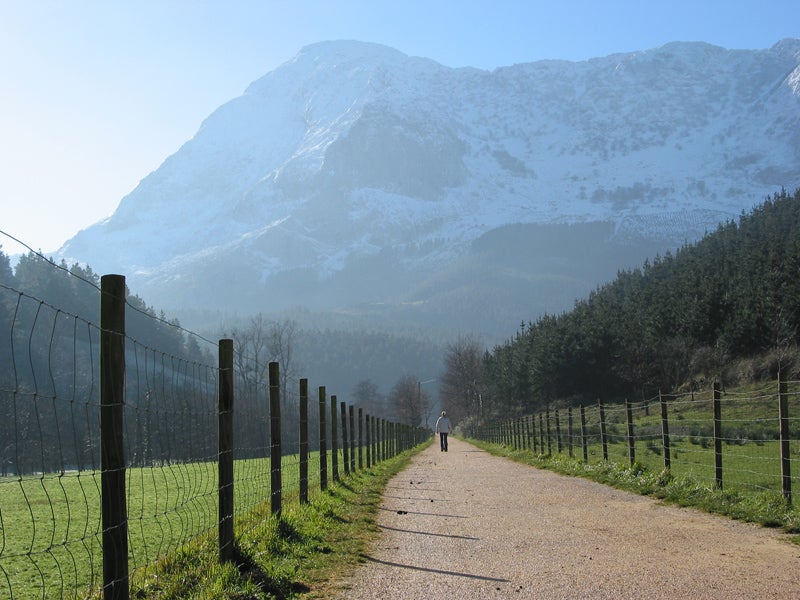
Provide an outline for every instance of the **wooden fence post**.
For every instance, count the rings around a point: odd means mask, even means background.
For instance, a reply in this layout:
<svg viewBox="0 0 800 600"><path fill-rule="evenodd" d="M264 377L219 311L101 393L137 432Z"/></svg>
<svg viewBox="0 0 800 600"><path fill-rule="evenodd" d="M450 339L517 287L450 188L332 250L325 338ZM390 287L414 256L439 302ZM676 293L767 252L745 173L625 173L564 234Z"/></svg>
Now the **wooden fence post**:
<svg viewBox="0 0 800 600"><path fill-rule="evenodd" d="M561 433L560 418L560 411L556 409L555 414L556 440L557 442L557 453L561 454L563 449Z"/></svg>
<svg viewBox="0 0 800 600"><path fill-rule="evenodd" d="M356 468L355 445L356 436L354 407L351 403L348 408L349 412L349 429L350 451L350 472L355 474Z"/></svg>
<svg viewBox="0 0 800 600"><path fill-rule="evenodd" d="M101 279L100 322L100 372L101 478L101 490L103 573L103 591L105 600L125 600L129 599L128 578L128 537L125 458L124 451L125 334L125 277L120 275L104 275Z"/></svg>
<svg viewBox="0 0 800 600"><path fill-rule="evenodd" d="M664 456L664 466L667 470L671 468L671 463L670 442L667 405L667 398L659 391L659 398L661 410L661 419L662 441Z"/></svg>
<svg viewBox="0 0 800 600"><path fill-rule="evenodd" d="M792 502L790 459L790 435L788 405L788 386L783 369L779 371L778 375L779 383L779 406L780 428L781 453L782 492L787 503L791 504Z"/></svg>
<svg viewBox="0 0 800 600"><path fill-rule="evenodd" d="M372 423L373 433L373 462L377 465L382 459L380 441L380 425L381 419L377 417L374 418Z"/></svg>
<svg viewBox="0 0 800 600"><path fill-rule="evenodd" d="M588 434L586 424L585 408L583 404L581 404L579 408L580 408L581 439L583 460L586 464L588 461Z"/></svg>
<svg viewBox="0 0 800 600"><path fill-rule="evenodd" d="M539 434L540 450L540 454L544 455L545 451L545 436L544 417L543 413L539 413Z"/></svg>
<svg viewBox="0 0 800 600"><path fill-rule="evenodd" d="M364 417L363 410L360 406L358 409L358 469L361 470L364 468L363 457L363 421Z"/></svg>
<svg viewBox="0 0 800 600"><path fill-rule="evenodd" d="M345 401L340 403L341 415L342 444L344 475L350 475L349 444L347 418L347 409Z"/></svg>
<svg viewBox="0 0 800 600"><path fill-rule="evenodd" d="M603 459L604 461L608 461L608 453L607 442L606 427L605 414L604 407L600 398L598 398L599 413L600 419L600 426L601 440Z"/></svg>
<svg viewBox="0 0 800 600"><path fill-rule="evenodd" d="M547 455L551 457L552 451L552 446L551 423L551 418L549 408L547 408L545 413L546 419L546 427L547 449Z"/></svg>
<svg viewBox="0 0 800 600"><path fill-rule="evenodd" d="M526 450L532 450L531 441L531 433L530 424L531 416L527 415L524 419L524 445L523 445Z"/></svg>
<svg viewBox="0 0 800 600"><path fill-rule="evenodd" d="M716 487L721 489L723 485L722 452L721 403L721 394L719 382L715 381L713 384L713 420L714 442L715 468L715 483Z"/></svg>
<svg viewBox="0 0 800 600"><path fill-rule="evenodd" d="M374 418L370 415L368 413L365 417L365 435L366 465L367 469L371 468L373 463L372 458L372 451L371 444L372 446L371 427L371 420Z"/></svg>
<svg viewBox="0 0 800 600"><path fill-rule="evenodd" d="M627 419L627 435L629 459L629 464L632 468L635 462L635 447L634 428L631 402L625 397L625 403Z"/></svg>
<svg viewBox="0 0 800 600"><path fill-rule="evenodd" d="M219 558L221 563L234 561L234 475L233 446L234 376L233 364L234 348L232 339L221 339L218 344L219 385L218 398L218 512Z"/></svg>
<svg viewBox="0 0 800 600"><path fill-rule="evenodd" d="M326 386L319 386L318 391L319 415L319 447L320 469L320 486L322 492L327 489L328 480L327 457L327 442L326 437L327 433L326 414Z"/></svg>
<svg viewBox="0 0 800 600"><path fill-rule="evenodd" d="M308 380L304 378L299 380L299 425L300 429L299 433L300 471L300 493L299 500L301 504L308 504L308 452L309 448L308 437Z"/></svg>
<svg viewBox="0 0 800 600"><path fill-rule="evenodd" d="M380 422L380 450L381 460L385 460L389 458L388 451L388 445L387 436L388 430L387 423L386 419L381 419Z"/></svg>
<svg viewBox="0 0 800 600"><path fill-rule="evenodd" d="M573 445L573 437L574 433L573 426L573 414L572 407L568 407L568 454L570 458L574 458Z"/></svg>
<svg viewBox="0 0 800 600"><path fill-rule="evenodd" d="M332 477L334 482L340 481L338 465L338 438L337 415L337 396L332 394L331 399L331 455Z"/></svg>
<svg viewBox="0 0 800 600"><path fill-rule="evenodd" d="M280 396L280 383L279 362L269 362L269 392L270 414L270 451L271 491L271 514L280 515L282 508L282 450L281 427Z"/></svg>
<svg viewBox="0 0 800 600"><path fill-rule="evenodd" d="M371 445L372 465L376 466L380 461L378 449L378 423L379 417L373 416L371 420L370 426L371 430Z"/></svg>

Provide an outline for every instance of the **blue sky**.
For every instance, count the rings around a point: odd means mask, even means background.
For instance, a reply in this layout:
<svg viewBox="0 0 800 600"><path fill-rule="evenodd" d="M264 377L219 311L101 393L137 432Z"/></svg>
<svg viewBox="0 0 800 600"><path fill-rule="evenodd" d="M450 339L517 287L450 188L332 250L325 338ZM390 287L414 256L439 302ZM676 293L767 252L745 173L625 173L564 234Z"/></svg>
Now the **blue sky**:
<svg viewBox="0 0 800 600"><path fill-rule="evenodd" d="M800 0L636 0L632 1L546 0L510 1L364 0L316 1L304 0L192 0L0 0L0 229L45 252L52 252L79 230L111 214L123 196L195 133L203 119L221 104L241 94L248 84L293 57L305 45L323 40L352 39L387 44L407 54L426 57L451 67L471 66L486 69L543 59L583 60L615 53L648 49L673 41L704 41L728 48L747 49L766 48L786 37L800 37ZM19 249L0 234L3 250L12 254Z"/></svg>

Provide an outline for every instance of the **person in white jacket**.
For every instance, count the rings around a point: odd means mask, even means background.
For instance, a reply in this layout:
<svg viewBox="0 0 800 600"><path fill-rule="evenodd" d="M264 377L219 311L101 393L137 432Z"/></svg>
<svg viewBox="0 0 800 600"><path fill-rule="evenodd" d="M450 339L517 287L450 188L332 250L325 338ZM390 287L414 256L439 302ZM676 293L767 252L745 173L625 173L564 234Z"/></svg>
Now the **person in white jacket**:
<svg viewBox="0 0 800 600"><path fill-rule="evenodd" d="M440 447L441 451L446 452L448 451L448 435L451 429L451 423L449 419L446 415L446 411L442 411L440 416L437 420L435 426L436 433L440 435Z"/></svg>

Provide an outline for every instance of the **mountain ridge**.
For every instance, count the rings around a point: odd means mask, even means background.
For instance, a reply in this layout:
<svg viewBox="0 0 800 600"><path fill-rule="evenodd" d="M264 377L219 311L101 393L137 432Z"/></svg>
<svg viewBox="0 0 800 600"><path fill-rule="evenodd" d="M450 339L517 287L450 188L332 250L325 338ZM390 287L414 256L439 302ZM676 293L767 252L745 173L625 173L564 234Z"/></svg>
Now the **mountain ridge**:
<svg viewBox="0 0 800 600"><path fill-rule="evenodd" d="M293 59L250 84L242 95L221 106L203 121L197 133L126 196L111 217L80 232L59 251L61 257L91 264L98 271L128 273L131 285L162 306L204 308L233 304L241 310L311 305L324 311L369 302L425 306L432 298L408 297L408 292L470 254L474 240L507 224L615 223L608 241L618 244L644 244L631 258L692 241L781 187L800 187L800 40L783 40L765 50L728 50L700 42L674 42L657 48L581 61L537 61L485 71L469 67L453 69L376 44L348 41L321 42L304 47ZM473 309L463 311L463 323L477 315Z"/></svg>

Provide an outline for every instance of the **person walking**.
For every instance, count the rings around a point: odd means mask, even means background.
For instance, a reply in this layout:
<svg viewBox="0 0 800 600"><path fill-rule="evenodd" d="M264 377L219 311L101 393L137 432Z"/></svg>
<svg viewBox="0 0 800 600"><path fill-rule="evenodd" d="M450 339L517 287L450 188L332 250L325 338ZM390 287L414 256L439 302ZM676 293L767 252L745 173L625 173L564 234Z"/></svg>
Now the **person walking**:
<svg viewBox="0 0 800 600"><path fill-rule="evenodd" d="M435 426L436 433L440 435L440 447L441 451L446 452L448 451L448 435L451 429L451 423L449 419L446 415L446 411L442 411L440 416L437 420Z"/></svg>

